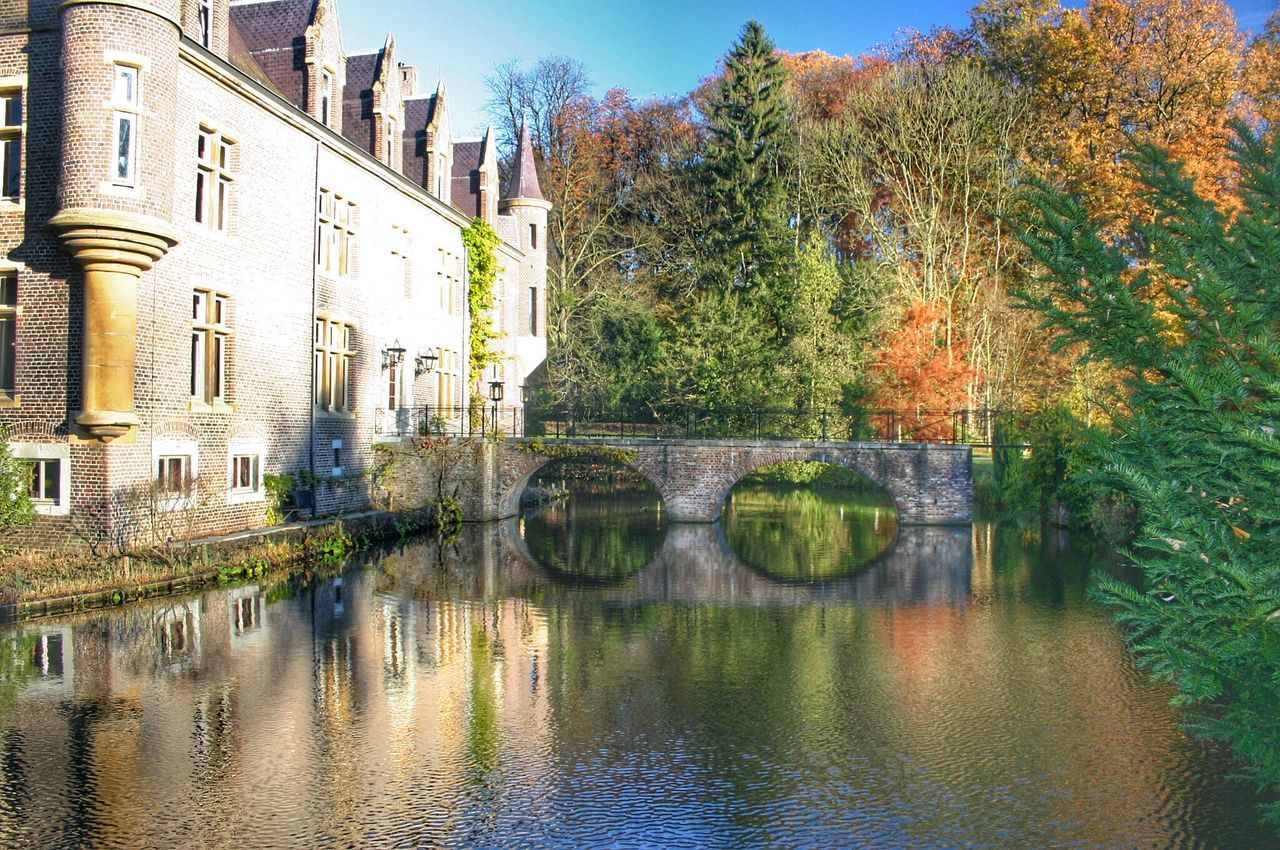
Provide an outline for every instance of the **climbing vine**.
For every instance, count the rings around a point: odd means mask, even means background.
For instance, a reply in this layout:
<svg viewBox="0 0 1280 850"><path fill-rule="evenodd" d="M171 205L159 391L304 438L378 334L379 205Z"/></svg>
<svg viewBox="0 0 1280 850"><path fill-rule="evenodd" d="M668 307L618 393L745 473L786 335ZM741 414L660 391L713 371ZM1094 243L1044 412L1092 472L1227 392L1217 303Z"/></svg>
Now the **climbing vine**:
<svg viewBox="0 0 1280 850"><path fill-rule="evenodd" d="M492 312L494 307L494 292L498 269L496 250L500 240L493 227L477 217L469 227L462 231L462 239L467 250L469 279L468 298L470 317L469 348L469 382L473 408L477 403L480 383L485 367L498 363L499 357L489 344L502 335L494 327ZM478 404L483 405L483 398L479 398Z"/></svg>
<svg viewBox="0 0 1280 850"><path fill-rule="evenodd" d="M514 444L514 448L525 453L541 455L555 460L574 459L587 459L606 460L625 465L635 462L638 453L631 449L622 449L599 445L569 445L545 442L541 437L536 437L527 442Z"/></svg>

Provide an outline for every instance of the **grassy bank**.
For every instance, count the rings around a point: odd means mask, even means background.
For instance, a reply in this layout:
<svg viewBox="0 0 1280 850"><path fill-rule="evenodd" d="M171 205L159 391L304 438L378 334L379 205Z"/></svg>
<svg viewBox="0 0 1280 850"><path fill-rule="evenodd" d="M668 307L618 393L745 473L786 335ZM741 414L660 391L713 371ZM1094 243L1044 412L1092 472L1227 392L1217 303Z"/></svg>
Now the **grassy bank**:
<svg viewBox="0 0 1280 850"><path fill-rule="evenodd" d="M281 577L320 566L340 564L351 554L380 541L434 532L456 535L462 518L453 505L397 513L373 512L349 518L266 528L229 536L150 547L134 547L126 551L96 556L83 551L59 553L24 551L9 553L0 559L0 617L17 619L108 606L160 595L188 592L207 586L267 576Z"/></svg>

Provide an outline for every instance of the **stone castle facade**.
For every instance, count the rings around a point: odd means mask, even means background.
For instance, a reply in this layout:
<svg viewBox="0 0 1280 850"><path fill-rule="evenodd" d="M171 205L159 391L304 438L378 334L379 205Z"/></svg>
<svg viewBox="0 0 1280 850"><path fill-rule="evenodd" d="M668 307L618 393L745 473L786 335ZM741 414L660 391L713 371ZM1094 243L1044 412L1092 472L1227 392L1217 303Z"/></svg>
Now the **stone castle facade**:
<svg viewBox="0 0 1280 850"><path fill-rule="evenodd" d="M452 139L444 85L421 95L417 70L398 61L393 37L375 54L344 54L335 0L33 0L0 8L0 419L13 454L32 462L31 491L41 517L27 541L111 543L144 531L168 538L259 527L266 519L265 474L291 472L311 487L317 514L356 510L369 503L375 442L410 422L458 420L468 399L467 263L461 234L475 216L492 224L501 237L495 315L502 361L491 376L505 385L504 422L518 422L521 386L545 357L546 203L539 189L529 137L522 131L507 191L500 190L494 133L477 142Z"/></svg>

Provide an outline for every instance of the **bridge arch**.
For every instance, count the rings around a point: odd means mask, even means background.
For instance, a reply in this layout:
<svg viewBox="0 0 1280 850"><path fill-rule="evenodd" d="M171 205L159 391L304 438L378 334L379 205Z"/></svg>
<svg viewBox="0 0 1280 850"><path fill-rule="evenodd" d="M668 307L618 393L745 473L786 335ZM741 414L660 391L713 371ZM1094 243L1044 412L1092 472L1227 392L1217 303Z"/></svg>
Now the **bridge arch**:
<svg viewBox="0 0 1280 850"><path fill-rule="evenodd" d="M733 488L749 475L775 464L790 461L801 461L816 462L848 469L858 473L882 489L889 497L896 511L900 512L897 496L890 485L891 478L868 457L832 456L831 451L815 448L809 451L791 451L778 458L770 458L765 453L742 455L726 472L717 491L719 508L716 514L716 519L720 518Z"/></svg>
<svg viewBox="0 0 1280 850"><path fill-rule="evenodd" d="M555 463L573 460L601 460L611 462L640 474L659 494L665 506L669 500L668 493L664 491L663 482L657 479L636 460L621 455L605 446L600 446L597 451L591 451L591 446L585 446L571 455L543 454L531 451L520 452L526 457L524 463L519 464L514 473L506 475L500 499L500 517L514 516L519 512L521 496L534 476L547 467Z"/></svg>

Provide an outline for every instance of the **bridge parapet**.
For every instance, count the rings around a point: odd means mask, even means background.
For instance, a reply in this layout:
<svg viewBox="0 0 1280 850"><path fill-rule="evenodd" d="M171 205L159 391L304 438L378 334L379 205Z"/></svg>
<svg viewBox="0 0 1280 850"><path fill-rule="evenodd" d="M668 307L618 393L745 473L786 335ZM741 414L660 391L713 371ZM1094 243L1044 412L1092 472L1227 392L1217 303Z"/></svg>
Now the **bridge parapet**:
<svg viewBox="0 0 1280 850"><path fill-rule="evenodd" d="M968 524L973 518L972 448L964 445L916 443L716 440L594 439L555 440L541 453L533 440L513 440L503 443L500 478L493 492L497 499L493 519L516 514L522 489L537 470L566 453L562 447L600 448L613 457L624 451L627 464L649 479L662 496L671 522L715 522L730 490L739 480L760 468L786 460L816 461L852 468L879 484L891 495L903 524Z"/></svg>

